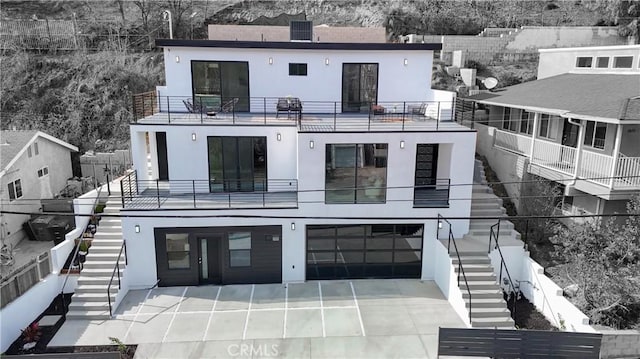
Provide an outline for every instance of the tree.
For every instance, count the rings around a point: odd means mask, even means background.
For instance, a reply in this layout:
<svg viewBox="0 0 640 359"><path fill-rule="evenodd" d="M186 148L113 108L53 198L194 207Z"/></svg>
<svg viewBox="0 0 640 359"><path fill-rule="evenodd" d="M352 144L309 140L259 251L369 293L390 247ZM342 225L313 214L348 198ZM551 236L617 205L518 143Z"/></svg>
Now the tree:
<svg viewBox="0 0 640 359"><path fill-rule="evenodd" d="M636 43L640 43L640 0L595 0L597 1L588 4L591 10L597 11L603 15L603 16L599 23L606 25L618 25L618 30L620 36L634 36Z"/></svg>
<svg viewBox="0 0 640 359"><path fill-rule="evenodd" d="M640 195L636 195L627 205L627 211L630 215L623 224L617 224L613 219L593 221L563 229L553 240L561 245L561 250L557 252L569 263L566 267L568 277L579 285L579 290L575 298L575 304L596 323L623 329L640 326Z"/></svg>

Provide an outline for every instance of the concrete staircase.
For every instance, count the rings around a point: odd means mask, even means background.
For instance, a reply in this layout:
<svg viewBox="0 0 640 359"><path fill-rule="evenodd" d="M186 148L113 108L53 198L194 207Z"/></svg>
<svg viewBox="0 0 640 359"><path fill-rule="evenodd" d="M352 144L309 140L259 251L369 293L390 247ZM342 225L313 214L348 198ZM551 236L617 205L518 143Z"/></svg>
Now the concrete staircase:
<svg viewBox="0 0 640 359"><path fill-rule="evenodd" d="M514 322L503 298L503 293L494 273L494 269L488 255L490 230L491 226L497 223L498 219L473 219L470 223L469 231L458 243L462 264L467 280L468 286L461 277L460 288L467 307L471 307L471 321L472 327L484 327L513 329ZM472 196L471 217L507 217L506 211L502 206L502 200L494 195L487 183L482 162L476 161ZM519 241L520 235L514 228L513 223L502 219L498 238L501 244L512 244L521 245ZM454 251L451 255L456 273L458 270L458 259ZM468 296L471 292L471 302Z"/></svg>
<svg viewBox="0 0 640 359"><path fill-rule="evenodd" d="M70 320L76 319L89 320L101 320L110 318L107 288L113 272L123 241L122 236L121 219L116 217L103 217L100 221L78 280L78 284L72 298L66 318ZM120 193L113 193L108 198L103 214L118 215L121 207ZM111 303L113 307L118 291L117 279L115 276L110 291ZM124 268L125 262L123 253L120 259L121 276Z"/></svg>

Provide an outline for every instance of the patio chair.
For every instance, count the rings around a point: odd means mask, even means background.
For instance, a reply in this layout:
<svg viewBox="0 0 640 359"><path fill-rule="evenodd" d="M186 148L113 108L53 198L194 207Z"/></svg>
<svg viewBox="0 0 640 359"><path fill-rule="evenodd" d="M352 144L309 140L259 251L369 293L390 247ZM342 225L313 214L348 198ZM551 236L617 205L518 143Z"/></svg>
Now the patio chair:
<svg viewBox="0 0 640 359"><path fill-rule="evenodd" d="M282 112L289 112L289 102L287 98L278 98L277 104L276 107L276 118L278 118L279 113Z"/></svg>
<svg viewBox="0 0 640 359"><path fill-rule="evenodd" d="M239 102L239 98L233 98L233 99L226 101L221 107L221 112L225 113L234 112L235 112L235 108L238 102Z"/></svg>
<svg viewBox="0 0 640 359"><path fill-rule="evenodd" d="M198 104L200 103L193 104L191 99L185 99L187 100L183 100L183 102L185 106L190 113L205 113L209 116L215 116L216 114L217 113L213 110L215 109L210 108L203 104Z"/></svg>

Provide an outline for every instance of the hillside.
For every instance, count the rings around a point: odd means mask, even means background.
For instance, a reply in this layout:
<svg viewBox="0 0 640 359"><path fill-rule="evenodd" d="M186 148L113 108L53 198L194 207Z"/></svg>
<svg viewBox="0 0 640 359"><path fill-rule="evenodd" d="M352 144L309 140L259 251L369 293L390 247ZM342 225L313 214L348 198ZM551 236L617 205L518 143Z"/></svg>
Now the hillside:
<svg viewBox="0 0 640 359"><path fill-rule="evenodd" d="M5 129L39 129L78 145L82 151L91 149L102 150L127 147L130 98L133 93L147 91L163 83L163 63L159 50L149 45L155 37L168 37L168 26L160 14L163 9L170 9L173 15L174 38L206 38L206 24L250 23L261 17L273 17L283 13L303 15L317 24L360 26L386 26L392 36L414 32L432 34L448 33L475 34L486 26L553 25L592 25L603 20L601 15L585 6L586 1L442 1L347 0L343 1L313 0L242 1L230 0L189 1L185 0L139 1L114 0L106 1L9 1L2 0L0 16L3 20L22 19L74 19L78 30L77 37L90 39L90 45L76 51L53 51L46 49L24 51L19 48L3 49L0 67L3 82L0 91L0 128Z"/></svg>

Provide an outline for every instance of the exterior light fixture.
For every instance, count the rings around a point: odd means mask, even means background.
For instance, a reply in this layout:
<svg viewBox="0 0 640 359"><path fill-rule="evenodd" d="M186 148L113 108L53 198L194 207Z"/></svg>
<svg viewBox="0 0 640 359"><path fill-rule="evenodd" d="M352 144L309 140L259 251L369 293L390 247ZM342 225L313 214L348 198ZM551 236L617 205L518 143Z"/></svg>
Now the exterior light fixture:
<svg viewBox="0 0 640 359"><path fill-rule="evenodd" d="M269 65L272 65L273 63L273 58L271 57L269 57L268 61Z"/></svg>
<svg viewBox="0 0 640 359"><path fill-rule="evenodd" d="M408 64L408 59L406 58L404 58L404 66L407 66Z"/></svg>
<svg viewBox="0 0 640 359"><path fill-rule="evenodd" d="M178 63L180 62L180 57L179 56L175 56L175 62Z"/></svg>
<svg viewBox="0 0 640 359"><path fill-rule="evenodd" d="M312 139L309 143L309 147L310 149L314 149L315 144L313 140Z"/></svg>
<svg viewBox="0 0 640 359"><path fill-rule="evenodd" d="M400 142L400 148L403 149L405 148L405 142L406 141L402 140Z"/></svg>
<svg viewBox="0 0 640 359"><path fill-rule="evenodd" d="M192 141L196 141L196 134L195 132L191 134L191 137Z"/></svg>
<svg viewBox="0 0 640 359"><path fill-rule="evenodd" d="M277 137L276 135L277 141L281 141L282 137L281 133L277 133Z"/></svg>
<svg viewBox="0 0 640 359"><path fill-rule="evenodd" d="M134 228L135 232L136 233L140 233L140 227L137 223Z"/></svg>
<svg viewBox="0 0 640 359"><path fill-rule="evenodd" d="M330 63L329 58L325 58L325 65L327 65L328 67L329 63Z"/></svg>
<svg viewBox="0 0 640 359"><path fill-rule="evenodd" d="M291 225L291 230L294 231L296 226L295 227L295 222L292 222Z"/></svg>
<svg viewBox="0 0 640 359"><path fill-rule="evenodd" d="M438 229L442 229L443 226L442 221L438 221Z"/></svg>

